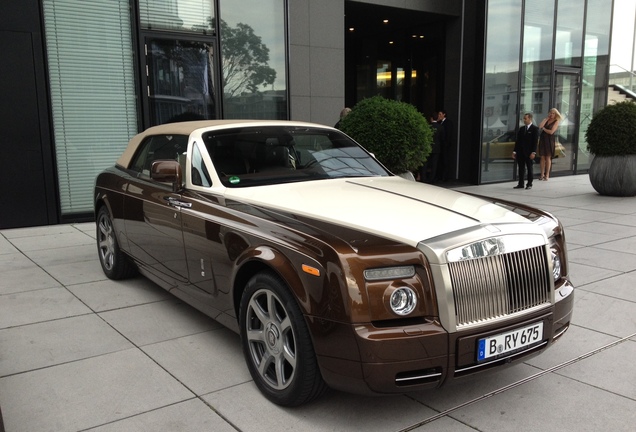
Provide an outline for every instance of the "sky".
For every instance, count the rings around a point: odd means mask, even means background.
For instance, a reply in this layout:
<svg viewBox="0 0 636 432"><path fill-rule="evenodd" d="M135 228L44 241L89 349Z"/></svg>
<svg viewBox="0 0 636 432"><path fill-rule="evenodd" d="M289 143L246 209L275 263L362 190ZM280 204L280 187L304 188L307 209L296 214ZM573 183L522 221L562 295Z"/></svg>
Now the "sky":
<svg viewBox="0 0 636 432"><path fill-rule="evenodd" d="M614 8L613 25L612 44L610 60L610 65L616 65L629 70L632 62L636 23L636 0L615 0ZM622 68L612 66L611 72L618 72ZM636 69L633 64L631 70Z"/></svg>

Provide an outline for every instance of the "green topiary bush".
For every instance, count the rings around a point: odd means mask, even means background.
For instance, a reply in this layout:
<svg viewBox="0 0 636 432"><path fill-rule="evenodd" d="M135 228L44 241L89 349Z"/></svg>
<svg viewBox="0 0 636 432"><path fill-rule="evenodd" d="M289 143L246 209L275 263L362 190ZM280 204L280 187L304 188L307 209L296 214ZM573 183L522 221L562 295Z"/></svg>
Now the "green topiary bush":
<svg viewBox="0 0 636 432"><path fill-rule="evenodd" d="M355 105L350 113L340 121L340 129L358 142L370 152L393 173L398 174L417 170L426 160L431 151L432 131L424 116L411 105L406 103L375 96L364 100Z"/></svg>
<svg viewBox="0 0 636 432"><path fill-rule="evenodd" d="M626 101L606 106L595 113L586 132L587 148L591 153L597 156L611 156L636 154L636 103L630 101Z"/></svg>

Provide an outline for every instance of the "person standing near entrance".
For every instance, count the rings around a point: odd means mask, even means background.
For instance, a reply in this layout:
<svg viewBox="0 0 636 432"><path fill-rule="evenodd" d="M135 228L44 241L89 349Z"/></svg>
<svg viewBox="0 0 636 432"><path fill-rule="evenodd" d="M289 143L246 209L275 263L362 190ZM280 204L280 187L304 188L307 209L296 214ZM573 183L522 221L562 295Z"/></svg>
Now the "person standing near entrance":
<svg viewBox="0 0 636 432"><path fill-rule="evenodd" d="M346 107L342 109L339 116L339 120L337 122L334 126L334 128L339 129L340 129L340 123L344 117L345 117L351 112L351 108L347 107Z"/></svg>
<svg viewBox="0 0 636 432"><path fill-rule="evenodd" d="M539 139L540 166L541 172L539 180L546 181L549 179L551 169L552 161L555 155L556 132L562 119L562 116L556 108L551 108L547 117L541 121L538 128L542 129Z"/></svg>
<svg viewBox="0 0 636 432"><path fill-rule="evenodd" d="M524 187L524 178L525 172L527 169L527 181L525 189L531 189L533 182L533 166L537 148L537 143L539 135L539 128L533 124L533 115L530 113L526 113L523 118L524 126L520 127L517 133L514 150L511 157L515 159L518 169L518 185L513 188L520 189Z"/></svg>
<svg viewBox="0 0 636 432"><path fill-rule="evenodd" d="M436 120L438 116L437 113L433 113L428 120L433 133L433 141L431 147L431 151L424 165L419 170L420 181L423 182L433 184L437 181L437 171L441 149L441 136L443 132L440 132L440 126Z"/></svg>
<svg viewBox="0 0 636 432"><path fill-rule="evenodd" d="M440 142L442 165L442 180L446 181L450 179L451 171L451 157L450 153L451 147L452 125L451 121L447 118L445 109L440 109L438 112L437 122L439 126L438 134L440 134Z"/></svg>

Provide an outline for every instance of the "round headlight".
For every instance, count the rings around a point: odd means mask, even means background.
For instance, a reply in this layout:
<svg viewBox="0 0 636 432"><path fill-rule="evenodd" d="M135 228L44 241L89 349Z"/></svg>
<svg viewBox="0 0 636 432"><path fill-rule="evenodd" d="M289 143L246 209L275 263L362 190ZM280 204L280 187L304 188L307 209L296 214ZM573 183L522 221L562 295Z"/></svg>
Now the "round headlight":
<svg viewBox="0 0 636 432"><path fill-rule="evenodd" d="M552 261L553 269L553 277L556 282L561 276L561 263L559 254L555 250L551 250Z"/></svg>
<svg viewBox="0 0 636 432"><path fill-rule="evenodd" d="M392 311L397 314L402 316L410 314L415 308L417 304L417 297L415 292L411 288L405 287L400 287L393 291L390 297L390 306Z"/></svg>

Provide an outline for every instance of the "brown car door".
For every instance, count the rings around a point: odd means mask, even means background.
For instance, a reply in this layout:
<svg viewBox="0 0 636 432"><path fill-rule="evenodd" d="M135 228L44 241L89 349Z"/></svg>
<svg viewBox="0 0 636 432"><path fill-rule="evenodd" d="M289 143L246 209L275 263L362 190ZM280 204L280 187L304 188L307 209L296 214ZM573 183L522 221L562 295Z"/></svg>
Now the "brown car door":
<svg viewBox="0 0 636 432"><path fill-rule="evenodd" d="M127 184L124 202L124 216L126 233L131 253L155 274L173 285L181 284L187 281L188 273L183 240L181 208L186 204L182 202L180 194L174 192L171 184L158 182L150 179L148 166L155 160L175 159L184 152L187 146L187 137L171 136L151 136L143 143L131 167L138 174Z"/></svg>
<svg viewBox="0 0 636 432"><path fill-rule="evenodd" d="M221 203L224 199L211 194L200 194L187 192L184 196L192 206L183 210L183 225L185 249L188 262L190 283L203 291L215 295L229 292L232 278L232 266L238 255L248 244L237 232L236 228L231 229L227 226L235 220L237 224L241 224L241 219L229 213Z"/></svg>

